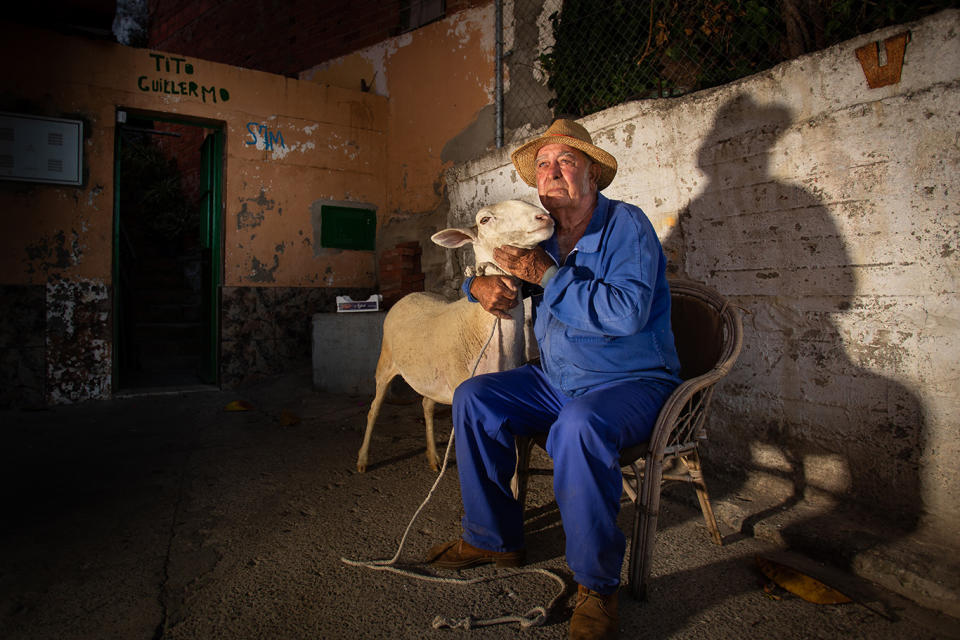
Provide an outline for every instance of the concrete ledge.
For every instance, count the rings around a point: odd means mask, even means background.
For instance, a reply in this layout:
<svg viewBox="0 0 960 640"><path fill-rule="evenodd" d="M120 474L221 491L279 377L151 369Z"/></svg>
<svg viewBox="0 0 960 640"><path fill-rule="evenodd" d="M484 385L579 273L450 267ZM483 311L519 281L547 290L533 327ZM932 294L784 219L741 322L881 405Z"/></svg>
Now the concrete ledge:
<svg viewBox="0 0 960 640"><path fill-rule="evenodd" d="M721 474L708 472L707 480L715 513L722 532L752 536L827 564L870 582L930 610L960 619L960 554L954 545L926 533L885 519L844 502L815 495L799 497L785 495L777 482L766 482L761 473L754 475L743 484ZM686 487L670 487L670 495L697 507L694 492Z"/></svg>
<svg viewBox="0 0 960 640"><path fill-rule="evenodd" d="M313 388L320 391L358 395L373 395L375 388L374 376L381 343L384 312L364 312L360 313L325 313L315 314L312 319L312 354Z"/></svg>

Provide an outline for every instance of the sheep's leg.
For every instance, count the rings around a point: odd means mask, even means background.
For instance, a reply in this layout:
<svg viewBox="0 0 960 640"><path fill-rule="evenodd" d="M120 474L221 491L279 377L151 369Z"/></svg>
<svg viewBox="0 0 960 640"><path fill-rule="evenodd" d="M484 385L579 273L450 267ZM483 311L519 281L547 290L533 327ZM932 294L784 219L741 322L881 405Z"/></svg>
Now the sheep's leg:
<svg viewBox="0 0 960 640"><path fill-rule="evenodd" d="M427 459L430 466L433 471L439 471L440 467L435 443L434 428L434 413L436 402L424 395L422 402L426 431L426 441L427 445L426 454Z"/></svg>
<svg viewBox="0 0 960 640"><path fill-rule="evenodd" d="M376 389L374 398L368 413L365 432L362 444L358 454L357 465L357 470L361 473L365 472L368 464L368 452L374 424L377 419L389 385L396 373L391 370L388 375L382 375L379 364L376 379Z"/></svg>

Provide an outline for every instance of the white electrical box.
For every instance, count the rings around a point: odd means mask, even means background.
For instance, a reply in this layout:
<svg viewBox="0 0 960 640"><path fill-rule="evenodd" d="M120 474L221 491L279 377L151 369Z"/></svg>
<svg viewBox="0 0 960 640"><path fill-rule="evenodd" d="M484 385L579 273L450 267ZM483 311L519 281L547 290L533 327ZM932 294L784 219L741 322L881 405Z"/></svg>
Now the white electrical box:
<svg viewBox="0 0 960 640"><path fill-rule="evenodd" d="M0 179L74 185L82 185L82 153L83 121L17 114L0 113Z"/></svg>

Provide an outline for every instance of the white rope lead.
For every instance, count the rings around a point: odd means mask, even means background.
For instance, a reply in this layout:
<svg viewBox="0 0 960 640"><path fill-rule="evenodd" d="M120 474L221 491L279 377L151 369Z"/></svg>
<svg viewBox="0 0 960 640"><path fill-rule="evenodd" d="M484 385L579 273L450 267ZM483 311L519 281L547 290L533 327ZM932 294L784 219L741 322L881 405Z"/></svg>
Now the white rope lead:
<svg viewBox="0 0 960 640"><path fill-rule="evenodd" d="M511 615L492 618L477 618L473 616L458 619L436 616L432 623L432 628L469 629L517 622L521 629L544 624L550 612L566 591L566 584L563 579L551 571L540 568L530 568L501 572L494 575L467 579L442 577L419 573L395 566L401 554L408 535L418 517L434 495L446 471L453 446L455 432L452 428L439 474L425 498L413 515L402 536L396 552L393 557L388 560L359 561L341 557L341 561L347 565L388 572L428 582L465 586L530 574L541 574L553 579L559 586L558 592L546 607L534 607L522 615ZM485 351L499 327L500 319L496 318L491 332L474 366L470 377L474 376Z"/></svg>

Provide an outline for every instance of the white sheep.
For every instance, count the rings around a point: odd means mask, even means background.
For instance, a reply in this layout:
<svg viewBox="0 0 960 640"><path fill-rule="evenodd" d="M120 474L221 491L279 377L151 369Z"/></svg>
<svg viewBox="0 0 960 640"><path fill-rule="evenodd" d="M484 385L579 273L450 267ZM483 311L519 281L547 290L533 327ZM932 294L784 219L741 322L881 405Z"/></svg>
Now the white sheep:
<svg viewBox="0 0 960 640"><path fill-rule="evenodd" d="M525 305L519 304L511 310L511 320L500 321L495 332L496 318L478 305L463 298L451 303L437 294L418 292L406 295L391 308L384 319L382 346L375 374L376 392L368 414L365 435L357 458L357 470L366 471L372 430L391 380L398 374L421 396L426 428L427 458L432 469L439 469L433 429L435 403L451 404L455 388L471 375L509 369L521 365L529 352L525 338ZM471 228L448 228L434 234L430 240L441 246L453 249L472 242L475 255L474 273L489 275L502 272L493 260L493 249L504 244L531 249L554 233L553 219L540 208L518 200L509 200L481 209L476 215L476 225Z"/></svg>

